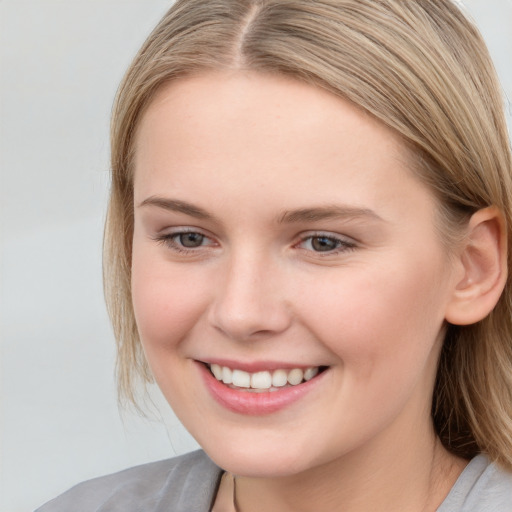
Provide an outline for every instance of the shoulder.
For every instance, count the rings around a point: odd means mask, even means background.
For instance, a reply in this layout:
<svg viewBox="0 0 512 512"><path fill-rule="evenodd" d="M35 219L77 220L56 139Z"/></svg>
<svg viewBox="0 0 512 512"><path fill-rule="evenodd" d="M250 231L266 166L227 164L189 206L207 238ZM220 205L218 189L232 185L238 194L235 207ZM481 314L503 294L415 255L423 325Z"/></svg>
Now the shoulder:
<svg viewBox="0 0 512 512"><path fill-rule="evenodd" d="M512 473L489 461L485 455L479 455L472 460L462 473L446 499L437 512L510 512L512 501Z"/></svg>
<svg viewBox="0 0 512 512"><path fill-rule="evenodd" d="M40 508L35 512L161 512L208 511L215 494L221 471L208 457L203 451L199 450L179 457L138 466L116 473L91 480L79 484Z"/></svg>

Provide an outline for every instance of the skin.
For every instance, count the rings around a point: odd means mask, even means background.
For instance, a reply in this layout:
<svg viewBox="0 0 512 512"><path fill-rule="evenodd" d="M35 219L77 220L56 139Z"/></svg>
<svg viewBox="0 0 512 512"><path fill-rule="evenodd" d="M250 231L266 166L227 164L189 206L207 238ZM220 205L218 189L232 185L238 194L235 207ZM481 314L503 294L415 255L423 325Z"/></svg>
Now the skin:
<svg viewBox="0 0 512 512"><path fill-rule="evenodd" d="M352 105L320 89L282 77L237 71L206 73L173 82L160 90L142 119L137 135L134 188L135 214L132 273L133 306L145 353L158 385L183 423L219 466L236 474L238 510L349 510L436 510L466 463L448 454L437 441L431 424L430 404L447 311L462 274L444 248L435 229L436 202L429 190L409 170L407 152L391 131ZM227 410L212 398L200 375L198 363L220 358L243 363L258 361L329 367L317 384L300 400L272 414L252 417ZM182 231L200 233L200 245L184 251ZM317 251L321 235L335 242L331 251ZM323 208L323 215L304 215L304 210Z"/></svg>

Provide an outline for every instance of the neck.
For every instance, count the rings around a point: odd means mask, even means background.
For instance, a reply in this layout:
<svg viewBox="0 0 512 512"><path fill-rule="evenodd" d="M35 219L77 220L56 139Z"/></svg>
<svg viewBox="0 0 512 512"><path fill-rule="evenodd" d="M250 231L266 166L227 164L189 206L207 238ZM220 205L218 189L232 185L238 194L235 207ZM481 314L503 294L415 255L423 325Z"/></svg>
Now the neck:
<svg viewBox="0 0 512 512"><path fill-rule="evenodd" d="M400 441L390 445L386 439L324 464L292 476L265 478L236 477L236 504L238 512L254 512L264 510L277 510L281 512L297 512L319 510L354 512L407 510L413 512L434 512L443 501L467 462L452 455L444 449L430 427L427 436L418 436L418 432L414 433L415 443L407 443L402 436L393 436Z"/></svg>

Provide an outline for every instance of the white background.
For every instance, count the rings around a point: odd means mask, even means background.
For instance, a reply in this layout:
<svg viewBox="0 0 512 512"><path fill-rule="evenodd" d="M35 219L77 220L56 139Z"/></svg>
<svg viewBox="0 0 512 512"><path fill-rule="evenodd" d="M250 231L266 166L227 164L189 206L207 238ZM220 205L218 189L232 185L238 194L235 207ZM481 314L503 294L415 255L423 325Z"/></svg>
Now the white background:
<svg viewBox="0 0 512 512"><path fill-rule="evenodd" d="M113 373L114 345L104 306L101 285L101 244L108 178L108 125L112 99L124 71L146 35L170 5L170 1L156 0L0 0L0 305L1 365L0 512L28 512L76 482L129 466L182 453L196 446L166 407L161 407L163 418L143 419L131 413L118 414ZM512 99L512 0L466 0L466 4L476 18L490 46L508 95Z"/></svg>

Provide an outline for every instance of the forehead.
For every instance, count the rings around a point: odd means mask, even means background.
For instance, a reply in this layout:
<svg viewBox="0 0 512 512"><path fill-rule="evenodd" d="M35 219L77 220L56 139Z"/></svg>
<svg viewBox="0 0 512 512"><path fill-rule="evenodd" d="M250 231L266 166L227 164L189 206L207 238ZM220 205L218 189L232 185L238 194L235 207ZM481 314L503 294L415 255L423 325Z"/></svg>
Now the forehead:
<svg viewBox="0 0 512 512"><path fill-rule="evenodd" d="M240 138L259 140L265 139L267 146L283 145L287 136L289 141L307 139L322 147L322 130L328 130L339 137L340 146L349 135L353 148L368 152L366 141L377 138L397 157L404 157L405 148L397 134L360 108L324 89L279 74L266 74L250 71L236 71L228 72L212 71L186 77L164 84L157 92L142 118L138 128L137 149L142 150L141 143L148 142L146 135L153 139L155 135L187 138L188 142L201 139L201 144L206 144L216 137L221 138L221 129L232 130L243 129L237 133ZM219 128L215 133L208 132L209 137L198 137L213 127ZM359 139L358 147L353 145Z"/></svg>
<svg viewBox="0 0 512 512"><path fill-rule="evenodd" d="M397 135L367 113L329 92L284 76L237 71L233 72L211 72L180 79L165 85L158 92L142 118L137 134L135 157L135 194L142 200L160 190L184 191L192 186L198 191L205 188L212 196L225 198L235 194L239 196L246 189L266 188L266 197L274 196L292 200L295 194L310 195L314 201L316 192L323 201L346 201L357 202L397 199L397 187L415 177L409 169L409 153ZM415 186L424 186L414 179Z"/></svg>

